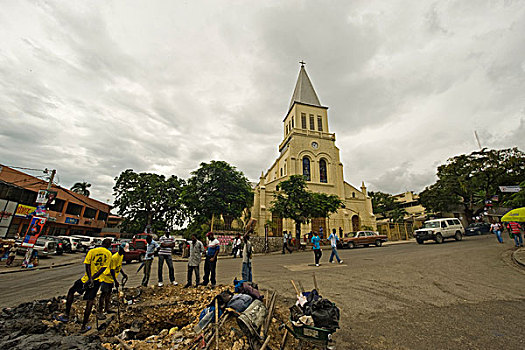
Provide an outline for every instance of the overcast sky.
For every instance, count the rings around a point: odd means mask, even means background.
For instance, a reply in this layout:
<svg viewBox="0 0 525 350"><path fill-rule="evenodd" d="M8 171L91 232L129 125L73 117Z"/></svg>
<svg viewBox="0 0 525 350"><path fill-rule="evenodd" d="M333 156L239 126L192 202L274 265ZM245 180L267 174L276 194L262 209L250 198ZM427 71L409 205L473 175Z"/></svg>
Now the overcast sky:
<svg viewBox="0 0 525 350"><path fill-rule="evenodd" d="M0 1L0 163L24 167L57 169L59 184L69 187L76 181L92 182L92 197L104 201L112 198L113 179L127 168L186 178L202 161L225 160L244 172L253 182L274 162L282 136L282 124L299 71L298 61L306 60L306 68L322 104L329 107L329 128L336 136L347 181L358 187L364 180L370 189L394 193L410 190L419 191L435 181L436 166L455 155L478 149L473 132L477 129L482 146L492 148L525 147L525 1L393 1L89 1Z"/></svg>

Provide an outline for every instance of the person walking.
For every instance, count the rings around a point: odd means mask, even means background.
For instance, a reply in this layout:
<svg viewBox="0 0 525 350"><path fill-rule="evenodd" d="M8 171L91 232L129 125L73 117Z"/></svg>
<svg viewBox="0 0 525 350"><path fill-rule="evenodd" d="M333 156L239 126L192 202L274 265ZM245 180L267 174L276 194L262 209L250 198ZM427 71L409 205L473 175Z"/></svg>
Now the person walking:
<svg viewBox="0 0 525 350"><path fill-rule="evenodd" d="M233 258L235 258L240 255L241 255L241 251L240 251L242 243L240 234L238 234L236 238L233 240L232 245L232 252Z"/></svg>
<svg viewBox="0 0 525 350"><path fill-rule="evenodd" d="M249 239L250 239L250 233L246 233L244 236L243 260L242 267L242 280L252 282L252 266L251 262L252 254L252 245Z"/></svg>
<svg viewBox="0 0 525 350"><path fill-rule="evenodd" d="M291 255L292 251L289 246L289 241L291 237L290 236L287 231L284 231L283 234L283 243L282 254L285 254L285 248Z"/></svg>
<svg viewBox="0 0 525 350"><path fill-rule="evenodd" d="M17 250L17 248L13 244L9 250L9 252L8 257L6 261L6 266L10 267L15 259Z"/></svg>
<svg viewBox="0 0 525 350"><path fill-rule="evenodd" d="M169 275L170 282L175 286L178 284L175 280L174 274L174 270L172 258L172 250L175 245L175 241L173 237L171 237L169 231L166 231L164 235L160 237L159 241L160 245L160 249L158 255L158 286L161 287L163 286L163 266L165 261L168 267Z"/></svg>
<svg viewBox="0 0 525 350"><path fill-rule="evenodd" d="M311 243L313 243L313 249L315 260L315 264L318 268L319 264L322 253L320 246L320 238L317 232L313 232L313 237L312 235Z"/></svg>
<svg viewBox="0 0 525 350"><path fill-rule="evenodd" d="M157 248L158 249L159 248L159 244L153 240L152 235L147 235L146 238L147 245L146 248L146 254L144 258L144 277L143 277L141 285L145 287L147 286L149 281L151 270L152 263L154 258L154 254Z"/></svg>
<svg viewBox="0 0 525 350"><path fill-rule="evenodd" d="M206 252L205 262L204 267L204 274L202 286L206 286L211 280L211 287L214 288L216 284L216 267L218 254L220 250L220 244L219 240L215 238L213 233L209 232L207 235L208 241L208 248Z"/></svg>
<svg viewBox="0 0 525 350"><path fill-rule="evenodd" d="M332 232L329 237L329 238L331 245L332 252L331 253L329 260L330 263L333 263L333 261L334 255L339 263L342 264L343 262L338 255L337 248L337 241L339 241L339 238L336 233L336 229L334 228Z"/></svg>
<svg viewBox="0 0 525 350"><path fill-rule="evenodd" d="M91 327L87 326L94 302L95 298L100 287L100 278L101 276L109 266L112 256L109 248L111 245L111 240L106 238L102 241L102 246L89 250L84 260L85 273L83 277L77 280L69 290L67 295L65 315L61 314L56 317L57 320L63 322L69 322L71 307L73 303L75 293L84 294L83 298L86 302L86 307L84 313L81 329L81 332L85 332L91 329Z"/></svg>
<svg viewBox="0 0 525 350"><path fill-rule="evenodd" d="M523 234L521 230L520 224L516 222L510 222L509 224L510 228L510 232L513 234L516 248L517 247L523 247Z"/></svg>
<svg viewBox="0 0 525 350"><path fill-rule="evenodd" d="M188 265L187 278L187 282L184 288L190 287L192 283L192 278L193 272L195 275L195 287L199 286L200 279L200 275L199 270L202 254L204 251L204 247L201 241L198 240L196 235L192 233L191 238L189 252Z"/></svg>
<svg viewBox="0 0 525 350"><path fill-rule="evenodd" d="M500 223L498 222L496 222L491 224L490 231L494 234L495 234L497 238L499 243L504 243L502 237L501 232L502 234L502 227Z"/></svg>
<svg viewBox="0 0 525 350"><path fill-rule="evenodd" d="M112 255L109 266L100 277L101 285L100 287L101 293L98 306L97 318L102 320L106 318L103 312L104 310L106 314L115 313L115 311L110 309L110 302L112 290L114 285L118 292L119 285L118 278L119 273L122 273L124 284L128 277L122 269L122 265L125 249L125 245L124 243L118 246L118 251Z"/></svg>

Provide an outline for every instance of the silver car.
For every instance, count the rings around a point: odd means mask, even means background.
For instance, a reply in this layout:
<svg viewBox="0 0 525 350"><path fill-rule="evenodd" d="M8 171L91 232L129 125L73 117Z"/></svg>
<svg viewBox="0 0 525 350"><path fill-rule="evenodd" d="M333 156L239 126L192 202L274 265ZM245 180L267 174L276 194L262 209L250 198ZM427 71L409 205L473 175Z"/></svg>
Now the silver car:
<svg viewBox="0 0 525 350"><path fill-rule="evenodd" d="M46 239L42 237L39 237L36 241L34 245L33 249L38 252L38 256L41 257L45 256L54 255L56 252L56 243L55 241ZM23 255L26 253L27 249L26 247L19 246L17 253Z"/></svg>

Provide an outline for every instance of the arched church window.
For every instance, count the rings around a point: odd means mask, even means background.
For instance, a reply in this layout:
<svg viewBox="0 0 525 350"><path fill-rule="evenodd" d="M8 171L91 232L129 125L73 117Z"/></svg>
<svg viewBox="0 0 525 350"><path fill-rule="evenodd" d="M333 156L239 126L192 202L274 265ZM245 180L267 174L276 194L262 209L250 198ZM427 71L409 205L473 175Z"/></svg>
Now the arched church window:
<svg viewBox="0 0 525 350"><path fill-rule="evenodd" d="M322 158L319 162L320 180L321 183L327 183L327 170L326 161L323 159Z"/></svg>
<svg viewBox="0 0 525 350"><path fill-rule="evenodd" d="M292 116L291 120L291 124L292 128L296 127L294 125L294 116Z"/></svg>
<svg viewBox="0 0 525 350"><path fill-rule="evenodd" d="M303 160L303 176L306 181L311 181L310 164L310 160L308 157L304 157Z"/></svg>
<svg viewBox="0 0 525 350"><path fill-rule="evenodd" d="M352 192L352 197L355 198L355 192Z"/></svg>

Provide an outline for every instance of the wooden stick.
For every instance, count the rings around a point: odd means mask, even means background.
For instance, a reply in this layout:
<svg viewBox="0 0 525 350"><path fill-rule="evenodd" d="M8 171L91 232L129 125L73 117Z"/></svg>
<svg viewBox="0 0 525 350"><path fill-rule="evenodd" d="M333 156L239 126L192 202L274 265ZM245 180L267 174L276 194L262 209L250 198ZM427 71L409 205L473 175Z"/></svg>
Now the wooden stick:
<svg viewBox="0 0 525 350"><path fill-rule="evenodd" d="M218 321L219 323L218 316L218 300L216 297L215 302L215 349L218 350L219 346L219 330Z"/></svg>
<svg viewBox="0 0 525 350"><path fill-rule="evenodd" d="M288 333L288 329L285 329L285 333L284 333L282 341L280 346L280 350L284 350L287 340Z"/></svg>
<svg viewBox="0 0 525 350"><path fill-rule="evenodd" d="M293 280L291 280L291 282L296 292L296 296L297 294L299 297L300 293L298 289Z"/></svg>
<svg viewBox="0 0 525 350"><path fill-rule="evenodd" d="M270 340L270 336L268 335L265 341L259 350L264 350L267 346Z"/></svg>
<svg viewBox="0 0 525 350"><path fill-rule="evenodd" d="M120 338L119 337L115 337L125 350L133 350L133 348L126 343Z"/></svg>
<svg viewBox="0 0 525 350"><path fill-rule="evenodd" d="M264 324L263 333L265 337L268 333L271 322L271 320L273 316L274 307L275 307L276 296L277 292L273 293L271 302L270 303L269 312Z"/></svg>
<svg viewBox="0 0 525 350"><path fill-rule="evenodd" d="M305 291L305 290L301 282L302 281L298 281L298 283L301 293Z"/></svg>
<svg viewBox="0 0 525 350"><path fill-rule="evenodd" d="M320 293L317 282L316 277L314 272L313 275L314 286L318 293L320 294Z"/></svg>

